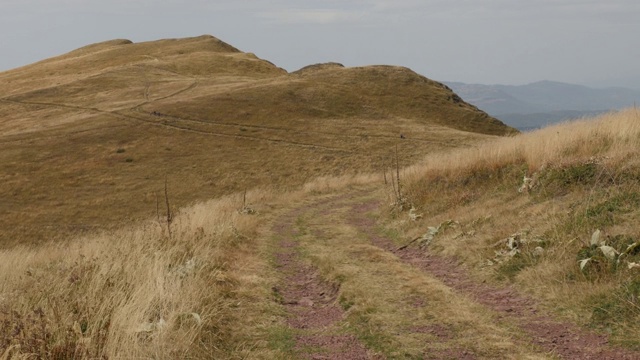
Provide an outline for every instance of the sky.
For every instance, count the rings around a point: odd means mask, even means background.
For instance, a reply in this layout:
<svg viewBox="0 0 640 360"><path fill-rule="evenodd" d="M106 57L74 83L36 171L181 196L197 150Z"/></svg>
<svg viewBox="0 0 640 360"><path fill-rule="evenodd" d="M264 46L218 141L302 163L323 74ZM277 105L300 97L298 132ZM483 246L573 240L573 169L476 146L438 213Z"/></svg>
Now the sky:
<svg viewBox="0 0 640 360"><path fill-rule="evenodd" d="M622 86L640 89L640 0L324 0L0 0L0 72L70 51L88 44L118 38L128 39L135 42L210 34L246 52L251 52L289 71L311 64L332 61L349 66L384 64L405 66L434 80L471 83L519 85L544 80L560 81L597 87Z"/></svg>

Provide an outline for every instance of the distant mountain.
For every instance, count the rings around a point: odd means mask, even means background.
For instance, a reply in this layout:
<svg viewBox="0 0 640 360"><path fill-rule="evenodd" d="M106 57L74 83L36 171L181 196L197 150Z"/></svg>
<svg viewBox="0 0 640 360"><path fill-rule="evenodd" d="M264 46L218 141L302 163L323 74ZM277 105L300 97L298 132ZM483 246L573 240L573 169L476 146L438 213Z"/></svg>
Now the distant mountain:
<svg viewBox="0 0 640 360"><path fill-rule="evenodd" d="M443 82L448 86L456 93L466 101L476 106L490 114L521 113L531 113L544 111L542 107L535 105L524 100L520 100L508 93L510 92L501 89L502 85L492 85L470 84L455 82Z"/></svg>
<svg viewBox="0 0 640 360"><path fill-rule="evenodd" d="M555 123L583 118L596 116L608 111L588 111L566 110L561 111L543 112L529 114L513 113L499 115L500 119L511 126L523 131L535 130Z"/></svg>
<svg viewBox="0 0 640 360"><path fill-rule="evenodd" d="M454 82L444 82L465 100L492 115L521 130L525 130L538 127L572 118L587 116L611 110L633 106L635 102L640 102L640 91L626 88L614 87L598 89L579 85L548 81L541 81L521 86L469 84Z"/></svg>

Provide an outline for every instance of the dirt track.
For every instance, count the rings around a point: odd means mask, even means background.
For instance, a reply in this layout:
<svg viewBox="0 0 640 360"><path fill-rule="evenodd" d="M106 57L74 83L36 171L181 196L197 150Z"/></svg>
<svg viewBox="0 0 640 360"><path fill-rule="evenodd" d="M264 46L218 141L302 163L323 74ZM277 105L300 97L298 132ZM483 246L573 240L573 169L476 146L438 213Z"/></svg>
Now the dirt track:
<svg viewBox="0 0 640 360"><path fill-rule="evenodd" d="M282 218L279 223L275 225L274 230L280 236L279 249L275 255L277 265L284 276L284 282L281 288L273 288L274 292L289 314L288 325L300 332L295 336L296 345L295 350L299 352L304 352L306 358L313 359L335 358L348 359L366 359L370 358L365 348L354 335L341 333L338 325L344 316L343 309L336 303L338 289L323 281L312 266L305 264L297 254L298 245L295 239L297 232L295 228L296 211Z"/></svg>
<svg viewBox="0 0 640 360"><path fill-rule="evenodd" d="M312 200L280 217L272 226L275 242L275 261L283 283L274 290L289 315L287 323L294 333L295 345L292 357L309 359L423 358L428 359L492 359L497 358L528 359L639 359L640 354L610 347L606 336L586 331L572 324L556 320L539 309L535 301L508 287L500 288L475 282L452 260L412 247L399 251L396 244L380 233L374 215L380 205L363 191L352 191L341 196L323 197Z"/></svg>

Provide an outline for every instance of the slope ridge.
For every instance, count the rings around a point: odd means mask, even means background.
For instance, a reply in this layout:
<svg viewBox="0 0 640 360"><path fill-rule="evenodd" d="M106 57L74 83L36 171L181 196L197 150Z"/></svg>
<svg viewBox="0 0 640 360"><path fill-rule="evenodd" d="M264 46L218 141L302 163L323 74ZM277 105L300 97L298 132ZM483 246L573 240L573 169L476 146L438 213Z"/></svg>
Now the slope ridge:
<svg viewBox="0 0 640 360"><path fill-rule="evenodd" d="M399 144L403 162L407 165L434 151L467 146L495 135L511 134L513 130L466 103L445 86L403 67L377 66L347 68L334 64L315 66L290 73L253 54L243 52L212 36L199 37L132 43L126 40L113 40L92 45L34 64L0 73L0 142L6 150L0 154L0 178L5 180L0 196L11 200L0 205L0 223L14 230L1 234L0 242L42 241L71 232L108 227L127 219L134 221L155 215L157 193L167 177L175 205L182 206L198 199L209 198L256 186L296 187L315 177L378 170L391 165L393 148Z"/></svg>

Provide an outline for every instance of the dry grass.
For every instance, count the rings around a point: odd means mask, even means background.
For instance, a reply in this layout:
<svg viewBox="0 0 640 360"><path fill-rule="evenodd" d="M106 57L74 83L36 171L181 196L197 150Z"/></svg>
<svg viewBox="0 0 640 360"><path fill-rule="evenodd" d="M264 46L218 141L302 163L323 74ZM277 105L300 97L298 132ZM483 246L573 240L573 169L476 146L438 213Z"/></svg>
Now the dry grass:
<svg viewBox="0 0 640 360"><path fill-rule="evenodd" d="M636 146L640 135L640 113L635 108L622 111L606 114L595 119L588 119L555 125L517 136L490 141L483 145L464 151L446 152L438 156L428 156L424 164L418 164L413 170L419 178L424 173L448 174L465 173L476 170L495 169L512 164L526 164L529 175L545 166L560 165L590 158L594 156L623 158L637 150Z"/></svg>
<svg viewBox="0 0 640 360"><path fill-rule="evenodd" d="M407 69L391 67L314 69L292 74L208 36L194 38L137 43L120 40L97 44L51 59L0 74L0 196L4 199L0 207L0 248L29 243L37 244L91 231L116 228L154 216L156 192L161 192L166 175L175 204L180 207L261 185L290 190L316 178L380 171L384 163L389 163L391 150L402 138L403 165L412 164L433 151L467 146L483 139L512 130L456 98L450 90Z"/></svg>
<svg viewBox="0 0 640 360"><path fill-rule="evenodd" d="M270 191L248 191L250 205L299 201L303 196L382 178L381 168L391 166L392 150L405 133L401 147L403 167L434 151L462 147L513 131L456 98L447 88L403 68L382 67L319 69L292 74L210 37L133 44L122 40L92 45L61 56L0 74L0 182L0 228L0 359L36 357L58 359L81 358L273 358L283 355L268 346L270 325L279 310L269 297L273 280L257 228L270 217L238 214L241 196L221 196L267 186ZM172 222L171 237L165 226L146 220L156 216L156 206L167 177L172 205L182 209ZM304 190L283 195L277 191L298 189L305 184ZM219 199L194 205L197 200Z"/></svg>
<svg viewBox="0 0 640 360"><path fill-rule="evenodd" d="M311 193L315 195L360 184L382 183L382 173L319 178L305 185L302 190L285 194L258 190L248 192L249 206L259 211L259 217L239 214L243 196L239 194L184 208L175 219L171 238L164 227L154 221L109 233L33 247L16 247L0 252L0 346L6 358L26 358L36 353L45 358L116 358L120 357L193 358L234 357L272 358L284 355L268 344L281 310L269 296L277 277L269 267L264 231L257 231L275 215L271 210L299 202ZM491 281L511 281L569 319L613 332L615 341L636 347L640 314L636 309L638 277L634 270L603 268L594 273L580 272L576 260L594 228L602 228L613 239L620 235L637 236L638 210L636 204L640 175L637 152L640 132L635 109L595 119L551 128L427 158L424 165L411 167L401 174L408 199L425 216L417 222L406 220L406 213L395 213L394 226L408 237L450 218L461 224L436 237L433 248L461 259L480 277ZM467 300L455 297L441 284L419 274L363 240L352 229L309 224L328 237L302 239L308 256L330 281L341 281L342 304L349 309L349 326L367 342L383 344L376 350L393 355L420 354L425 343L440 349L427 334L404 335L408 326L438 324L464 330L465 337L446 340L488 356L512 354L535 357L531 349L519 349L505 329L491 325L491 315ZM523 232L543 239L544 255L535 258L529 245L523 246L521 257L502 264L486 265L508 235ZM407 310L414 298L424 295L427 288L433 303L416 311ZM517 193L524 174L537 178L528 193ZM379 297L370 297L372 288ZM443 325L441 314L448 314ZM351 309L349 303L361 304Z"/></svg>
<svg viewBox="0 0 640 360"><path fill-rule="evenodd" d="M393 227L399 229L404 238L412 238L447 220L455 220L460 224L438 236L430 246L444 254L461 258L480 279L492 281L511 281L568 319L612 333L615 341L636 348L640 346L636 340L640 332L636 324L640 316L638 299L640 278L636 269L627 269L627 264L638 261L636 252L609 261L600 249L588 244L595 229L604 231L603 241L621 253L637 240L640 199L640 113L634 108L598 117L555 126L509 138L497 139L470 149L428 156L423 163L406 169L404 177L405 193L409 201L423 217L414 222L404 213L394 212ZM496 255L499 251L506 252L507 238L516 233L525 241L520 244L520 253L513 258ZM580 270L578 260L592 258L584 270ZM522 188L524 176L528 185Z"/></svg>
<svg viewBox="0 0 640 360"><path fill-rule="evenodd" d="M373 181L368 175L320 178L308 183L301 189L284 193L258 189L196 204L182 209L172 218L170 237L161 198L159 219L117 230L33 247L19 246L0 251L0 353L3 359L19 359L37 357L50 359L147 358L172 359L247 358L269 359L287 356L272 346L274 326L282 316L282 311L273 299L271 290L277 281L277 275L269 264L270 250L264 226L290 204L300 203L308 195L318 195ZM251 212L241 212L243 206Z"/></svg>
<svg viewBox="0 0 640 360"><path fill-rule="evenodd" d="M259 344L259 335L252 339L251 333L267 314L256 303L255 298L260 296L259 285L266 280L261 277L260 262L253 259L257 255L252 249L259 220L254 216L239 214L237 196L191 206L179 212L172 224L172 237L167 236L166 223L151 222L134 228L62 243L44 245L35 249L19 247L0 252L0 349L7 350L10 359L24 355L50 359L115 358L200 358L225 357L251 350ZM274 195L264 192L249 192L250 198L264 202ZM251 264L252 276L247 278L242 263Z"/></svg>

